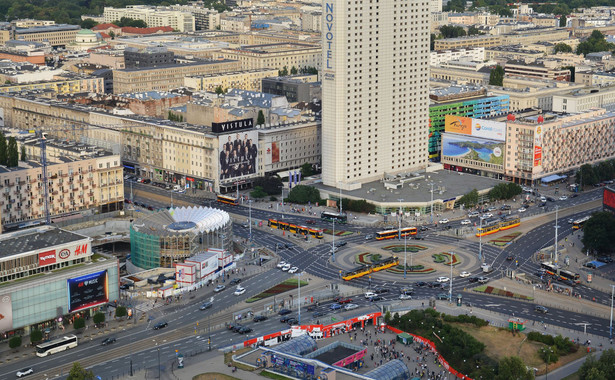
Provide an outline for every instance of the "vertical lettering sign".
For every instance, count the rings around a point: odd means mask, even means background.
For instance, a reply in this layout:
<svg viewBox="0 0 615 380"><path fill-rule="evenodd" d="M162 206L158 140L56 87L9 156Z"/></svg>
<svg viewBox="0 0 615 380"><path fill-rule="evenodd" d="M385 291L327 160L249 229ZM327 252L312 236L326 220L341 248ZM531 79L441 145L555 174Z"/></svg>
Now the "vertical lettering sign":
<svg viewBox="0 0 615 380"><path fill-rule="evenodd" d="M325 45L324 70L324 80L334 80L335 78L334 73L331 71L334 69L333 60L333 50L334 48L333 43L334 43L333 39L334 35L333 29L334 25L333 4L332 2L327 2L324 4L325 10L325 15L324 13L325 22L324 45Z"/></svg>

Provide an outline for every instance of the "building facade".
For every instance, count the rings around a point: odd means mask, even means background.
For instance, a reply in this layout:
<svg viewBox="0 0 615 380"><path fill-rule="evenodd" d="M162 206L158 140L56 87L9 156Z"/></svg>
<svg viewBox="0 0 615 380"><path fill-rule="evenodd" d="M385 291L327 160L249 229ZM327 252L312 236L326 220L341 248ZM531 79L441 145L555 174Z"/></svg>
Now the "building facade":
<svg viewBox="0 0 615 380"><path fill-rule="evenodd" d="M448 38L436 40L434 46L434 50L449 50L465 48L483 47L486 48L494 46L498 46L502 44L502 37L498 35L477 35L477 36L453 38Z"/></svg>
<svg viewBox="0 0 615 380"><path fill-rule="evenodd" d="M25 41L48 42L53 47L64 47L75 42L77 33L82 29L78 25L58 24L53 25L32 27L26 28L15 28L12 39Z"/></svg>
<svg viewBox="0 0 615 380"><path fill-rule="evenodd" d="M556 112L576 113L588 111L593 108L605 108L609 110L615 109L615 87L590 87L559 94L553 95L553 105L552 110Z"/></svg>
<svg viewBox="0 0 615 380"><path fill-rule="evenodd" d="M124 51L124 64L126 69L139 68L148 68L174 64L175 60L174 53L169 51L163 47L151 47L144 49L139 49L128 47Z"/></svg>
<svg viewBox="0 0 615 380"><path fill-rule="evenodd" d="M150 27L156 27L169 26L180 32L191 32L195 31L195 18L191 13L180 11L166 10L162 10L155 7L143 5L130 5L125 8L104 7L104 23L112 23L117 21L124 17L130 18L143 21Z"/></svg>
<svg viewBox="0 0 615 380"><path fill-rule="evenodd" d="M322 68L323 88L322 177L324 185L353 189L361 188L361 184L382 178L386 173L399 173L424 167L427 161L428 117L429 47L429 3L419 3L393 0L385 4L376 2L368 4L345 1L337 3L327 1L323 2Z"/></svg>
<svg viewBox="0 0 615 380"><path fill-rule="evenodd" d="M248 70L266 68L270 68L282 70L285 66L289 72L293 66L298 69L310 67L314 67L320 70L322 59L322 50L320 46L312 44L300 43L276 43L272 44L243 46L235 48L223 49L221 54L225 59L241 61L241 70Z"/></svg>
<svg viewBox="0 0 615 380"><path fill-rule="evenodd" d="M285 96L290 103L303 102L308 103L316 99L320 99L321 95L321 87L319 82L312 81L308 82L300 79L296 79L292 77L270 77L262 79L262 91L266 93Z"/></svg>
<svg viewBox="0 0 615 380"><path fill-rule="evenodd" d="M226 89L230 89L234 88L260 92L262 88L261 82L264 78L271 77L278 77L278 69L265 69L260 69L246 70L234 72L227 72L207 75L186 77L184 79L184 86L199 91L205 91L214 92L219 87Z"/></svg>
<svg viewBox="0 0 615 380"><path fill-rule="evenodd" d="M430 51L430 65L433 66L448 62L455 60L459 60L476 61L481 62L485 60L485 49L482 47L475 48L461 49L438 51Z"/></svg>

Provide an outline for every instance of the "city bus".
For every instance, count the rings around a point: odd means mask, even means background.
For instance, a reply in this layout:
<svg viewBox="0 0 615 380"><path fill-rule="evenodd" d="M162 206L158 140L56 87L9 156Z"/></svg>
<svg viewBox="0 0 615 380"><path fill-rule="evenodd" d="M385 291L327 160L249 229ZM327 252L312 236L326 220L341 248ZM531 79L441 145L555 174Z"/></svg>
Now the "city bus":
<svg viewBox="0 0 615 380"><path fill-rule="evenodd" d="M37 356L42 357L69 349L77 347L78 343L77 337L74 335L68 335L49 342L42 343L36 346L37 351L36 352Z"/></svg>
<svg viewBox="0 0 615 380"><path fill-rule="evenodd" d="M343 280L347 281L367 275L372 273L390 268L399 264L399 259L394 256L383 260L369 265L365 265L355 268L354 270L345 272L342 276Z"/></svg>
<svg viewBox="0 0 615 380"><path fill-rule="evenodd" d="M575 284L580 284L580 274L557 268L556 266L549 262L541 262L541 268L548 274L552 276L558 280L568 280Z"/></svg>
<svg viewBox="0 0 615 380"><path fill-rule="evenodd" d="M217 195L217 201L223 203L233 205L238 205L238 198L230 196L221 195Z"/></svg>
<svg viewBox="0 0 615 380"><path fill-rule="evenodd" d="M400 234L398 229L394 229L396 230L389 230L377 232L375 236L376 240L380 240L391 239L397 238ZM417 233L417 228L415 227L407 227L401 229L401 237L405 237L411 235L416 235Z"/></svg>
<svg viewBox="0 0 615 380"><path fill-rule="evenodd" d="M325 211L321 213L321 219L327 221L335 221L335 223L343 224L347 223L347 215L344 213L334 213Z"/></svg>
<svg viewBox="0 0 615 380"><path fill-rule="evenodd" d="M501 220L493 219L481 222L483 223L477 229L476 237L479 237L492 234L501 231L517 227L520 225L520 217L514 217Z"/></svg>
<svg viewBox="0 0 615 380"><path fill-rule="evenodd" d="M301 234L305 236L309 235L310 236L319 239L323 238L323 229L318 229L306 227L272 219L268 219L268 225L270 228L274 228L291 232L292 233L297 233Z"/></svg>
<svg viewBox="0 0 615 380"><path fill-rule="evenodd" d="M587 216L580 219L573 221L573 226L572 228L577 230L582 229L584 224L591 218L591 216Z"/></svg>

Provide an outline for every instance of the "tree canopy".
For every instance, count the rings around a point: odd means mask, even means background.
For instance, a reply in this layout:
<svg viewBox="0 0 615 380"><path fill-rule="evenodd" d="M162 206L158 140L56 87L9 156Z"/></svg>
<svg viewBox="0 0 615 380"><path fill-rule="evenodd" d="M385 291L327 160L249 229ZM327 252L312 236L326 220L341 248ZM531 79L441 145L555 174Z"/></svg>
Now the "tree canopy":
<svg viewBox="0 0 615 380"><path fill-rule="evenodd" d="M603 352L599 360L596 360L594 356L590 355L580 368L579 373L579 378L583 380L588 380L615 379L615 366L612 364L615 363L615 350L609 349Z"/></svg>
<svg viewBox="0 0 615 380"><path fill-rule="evenodd" d="M590 53L596 52L609 51L615 50L615 44L607 42L604 35L598 30L594 30L590 36L587 40L582 42L578 45L576 53L586 55Z"/></svg>
<svg viewBox="0 0 615 380"><path fill-rule="evenodd" d="M491 200L501 200L510 199L522 193L522 188L517 184L510 182L508 183L501 183L495 186L489 191L488 195Z"/></svg>
<svg viewBox="0 0 615 380"><path fill-rule="evenodd" d="M146 28L147 24L144 20L134 19L126 17L123 17L119 20L117 20L112 23L120 27L127 27Z"/></svg>
<svg viewBox="0 0 615 380"><path fill-rule="evenodd" d="M590 186L605 180L612 180L615 176L615 158L610 160L601 162L593 166L589 164L582 165L575 175L575 182L583 186Z"/></svg>
<svg viewBox="0 0 615 380"><path fill-rule="evenodd" d="M503 81L505 73L503 68L499 65L498 65L493 69L491 70L490 75L489 81L489 85L499 86L503 86Z"/></svg>
<svg viewBox="0 0 615 380"><path fill-rule="evenodd" d="M304 185L298 185L293 187L288 196L288 201L299 204L306 204L309 202L316 203L321 201L320 196L319 190L313 187Z"/></svg>
<svg viewBox="0 0 615 380"><path fill-rule="evenodd" d="M563 43L557 43L554 47L554 53L562 52L564 53L568 53L572 52L572 47L567 44L562 42Z"/></svg>
<svg viewBox="0 0 615 380"><path fill-rule="evenodd" d="M515 356L505 357L500 360L498 364L497 376L494 378L497 380L532 380L535 378L532 370L530 370L520 358Z"/></svg>
<svg viewBox="0 0 615 380"><path fill-rule="evenodd" d="M441 34L446 38L453 38L466 36L467 33L463 27L459 26L446 25L442 25L439 29Z"/></svg>
<svg viewBox="0 0 615 380"><path fill-rule="evenodd" d="M458 201L457 199L457 203L461 204L465 207L470 207L474 206L478 203L479 199L479 195L477 189L474 189L468 193L463 195Z"/></svg>
<svg viewBox="0 0 615 380"><path fill-rule="evenodd" d="M281 189L283 186L283 182L279 177L275 176L267 176L263 177L257 177L254 181L254 187L261 187L263 191L270 195L278 195L282 193Z"/></svg>
<svg viewBox="0 0 615 380"><path fill-rule="evenodd" d="M67 380L94 380L94 376L93 372L82 367L79 362L75 362L68 375Z"/></svg>
<svg viewBox="0 0 615 380"><path fill-rule="evenodd" d="M593 252L602 253L612 252L612 248L615 244L615 216L609 212L599 212L592 215L592 217L584 224L582 242L585 249Z"/></svg>

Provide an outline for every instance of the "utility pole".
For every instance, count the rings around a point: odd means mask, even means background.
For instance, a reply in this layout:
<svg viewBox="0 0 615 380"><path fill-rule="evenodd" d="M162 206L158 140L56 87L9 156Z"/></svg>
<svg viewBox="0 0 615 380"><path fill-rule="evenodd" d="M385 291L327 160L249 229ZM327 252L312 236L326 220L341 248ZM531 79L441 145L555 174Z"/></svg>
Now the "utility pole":
<svg viewBox="0 0 615 380"><path fill-rule="evenodd" d="M483 219L482 215L479 215L480 220L479 231L479 261L483 262L482 255L482 225Z"/></svg>
<svg viewBox="0 0 615 380"><path fill-rule="evenodd" d="M559 206L555 206L556 213L555 222L555 228L554 255L554 262L557 267L558 261L558 231L559 227L558 222L558 212Z"/></svg>
<svg viewBox="0 0 615 380"><path fill-rule="evenodd" d="M251 209L252 199L248 200L249 206L249 241L252 241L252 224Z"/></svg>
<svg viewBox="0 0 615 380"><path fill-rule="evenodd" d="M342 201L342 192L341 185L342 181L338 182L339 190L339 196L340 202L339 213L340 215L343 214Z"/></svg>
<svg viewBox="0 0 615 380"><path fill-rule="evenodd" d="M455 254L454 252L450 252L450 264L449 262L450 270L450 277L449 296L449 303L453 302L452 301L452 288L453 280L452 271Z"/></svg>
<svg viewBox="0 0 615 380"><path fill-rule="evenodd" d="M332 219L333 225L332 242L332 248L331 253L332 251L332 262L335 262L335 218Z"/></svg>
<svg viewBox="0 0 615 380"><path fill-rule="evenodd" d="M610 318L609 335L609 339L612 339L613 337L613 309L614 303L613 299L615 296L615 285L611 284L610 286L612 287L611 307Z"/></svg>
<svg viewBox="0 0 615 380"><path fill-rule="evenodd" d="M430 212L431 224L435 223L434 222L433 217L433 191L434 183L432 182L430 183L431 189L431 197L430 208Z"/></svg>

